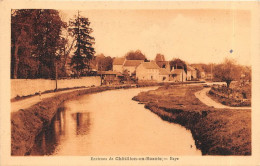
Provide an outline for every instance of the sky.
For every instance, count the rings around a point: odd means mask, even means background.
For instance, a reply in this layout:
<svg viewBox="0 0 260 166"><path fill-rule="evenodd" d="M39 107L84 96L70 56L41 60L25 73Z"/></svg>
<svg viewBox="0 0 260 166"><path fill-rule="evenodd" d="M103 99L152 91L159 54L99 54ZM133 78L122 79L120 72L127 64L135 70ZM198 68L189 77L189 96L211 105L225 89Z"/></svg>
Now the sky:
<svg viewBox="0 0 260 166"><path fill-rule="evenodd" d="M123 57L128 51L140 49L145 54L148 59L153 60L158 52L164 55L166 60L170 60L174 58L179 58L189 63L219 63L223 62L225 58L234 58L239 64L246 65L250 65L251 55L250 56L251 26L250 11L244 10L207 9L157 9L142 9L138 10L132 9L110 9L106 10L80 10L80 16L88 17L91 23L90 26L93 30L92 36L95 38L95 49L97 54L102 53L106 56L117 57ZM67 10L63 10L60 15L65 22L76 15L78 11Z"/></svg>

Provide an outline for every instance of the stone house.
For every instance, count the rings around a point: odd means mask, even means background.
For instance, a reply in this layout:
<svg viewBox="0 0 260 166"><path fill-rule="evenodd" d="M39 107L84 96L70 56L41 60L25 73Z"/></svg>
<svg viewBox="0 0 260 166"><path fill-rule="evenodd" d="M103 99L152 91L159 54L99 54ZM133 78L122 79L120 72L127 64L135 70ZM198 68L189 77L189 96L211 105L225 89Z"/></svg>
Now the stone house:
<svg viewBox="0 0 260 166"><path fill-rule="evenodd" d="M156 64L161 68L163 68L170 72L171 71L169 61L156 61Z"/></svg>
<svg viewBox="0 0 260 166"><path fill-rule="evenodd" d="M130 76L133 76L135 74L136 70L137 67L143 62L145 61L143 60L126 60L124 64L123 65L123 71L127 71Z"/></svg>
<svg viewBox="0 0 260 166"><path fill-rule="evenodd" d="M139 65L136 69L136 76L138 80L155 81L159 81L160 79L159 75L160 73L159 69L161 68L156 64L156 63L152 61L153 62L144 62Z"/></svg>
<svg viewBox="0 0 260 166"><path fill-rule="evenodd" d="M126 60L124 57L122 58L115 58L113 61L113 71L114 71L118 72L123 73L124 69L123 71L123 66Z"/></svg>
<svg viewBox="0 0 260 166"><path fill-rule="evenodd" d="M163 68L159 68L159 81L163 81L163 82L171 80L170 79L171 71L170 73L167 69Z"/></svg>
<svg viewBox="0 0 260 166"><path fill-rule="evenodd" d="M175 69L171 72L172 78L169 80L177 82L185 82L187 78L187 75L185 71L183 70L185 69Z"/></svg>
<svg viewBox="0 0 260 166"><path fill-rule="evenodd" d="M192 67L188 65L187 66L187 80L189 81L197 78L197 74L196 70Z"/></svg>

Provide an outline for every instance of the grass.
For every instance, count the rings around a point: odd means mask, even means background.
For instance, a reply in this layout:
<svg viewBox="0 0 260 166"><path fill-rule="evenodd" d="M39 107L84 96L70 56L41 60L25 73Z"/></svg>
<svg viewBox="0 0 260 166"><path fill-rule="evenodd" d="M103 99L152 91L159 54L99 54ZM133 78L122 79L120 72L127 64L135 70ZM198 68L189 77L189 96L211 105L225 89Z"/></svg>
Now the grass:
<svg viewBox="0 0 260 166"><path fill-rule="evenodd" d="M152 91L146 92L141 92L137 97L136 95L133 99L145 104L145 106L164 120L175 123L181 124L191 131L196 145L198 149L201 149L203 155L251 155L251 110L244 110L218 109L206 106L195 97L194 93L202 89L202 86L186 86L182 85L180 86L170 86L162 87Z"/></svg>
<svg viewBox="0 0 260 166"><path fill-rule="evenodd" d="M230 85L230 88L218 86L213 86L209 92L209 94L208 94L212 99L225 105L237 107L246 106L251 106L251 84L241 85L237 82Z"/></svg>

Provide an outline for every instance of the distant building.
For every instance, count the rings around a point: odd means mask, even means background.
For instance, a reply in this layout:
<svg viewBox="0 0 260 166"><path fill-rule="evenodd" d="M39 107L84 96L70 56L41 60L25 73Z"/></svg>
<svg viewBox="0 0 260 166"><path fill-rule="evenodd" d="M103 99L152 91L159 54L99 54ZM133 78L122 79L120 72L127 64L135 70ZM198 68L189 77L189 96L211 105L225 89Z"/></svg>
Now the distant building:
<svg viewBox="0 0 260 166"><path fill-rule="evenodd" d="M126 70L131 77L136 71L137 66L141 64L141 63L145 61L143 60L126 60L126 58L115 58L113 61L113 71L119 72L122 73Z"/></svg>
<svg viewBox="0 0 260 166"><path fill-rule="evenodd" d="M123 73L123 66L126 60L125 58L115 58L113 61L113 71L117 71L118 72Z"/></svg>
<svg viewBox="0 0 260 166"><path fill-rule="evenodd" d="M170 72L170 66L169 61L156 61L156 64L161 68L163 68Z"/></svg>
<svg viewBox="0 0 260 166"><path fill-rule="evenodd" d="M131 76L136 72L136 68L143 62L145 61L143 60L126 60L124 64L123 65L123 71L127 71L130 76Z"/></svg>
<svg viewBox="0 0 260 166"><path fill-rule="evenodd" d="M200 78L205 79L206 78L206 74L203 70L201 71L200 72Z"/></svg>
<svg viewBox="0 0 260 166"><path fill-rule="evenodd" d="M172 76L171 81L180 82L185 82L187 77L187 75L185 71L183 70L185 69L174 69L171 73Z"/></svg>
<svg viewBox="0 0 260 166"><path fill-rule="evenodd" d="M97 74L102 77L103 82L102 83L103 85L118 84L120 83L123 77L123 76L120 72L114 71L98 71Z"/></svg>
<svg viewBox="0 0 260 166"><path fill-rule="evenodd" d="M170 73L167 69L163 68L159 68L159 81L169 81L170 79L171 71Z"/></svg>
<svg viewBox="0 0 260 166"><path fill-rule="evenodd" d="M188 65L187 66L187 80L189 81L197 78L197 71L192 67Z"/></svg>
<svg viewBox="0 0 260 166"><path fill-rule="evenodd" d="M153 61L151 62L144 62L139 65L136 69L136 76L138 80L157 81L161 80L160 79L159 75L160 71L159 72L160 67Z"/></svg>

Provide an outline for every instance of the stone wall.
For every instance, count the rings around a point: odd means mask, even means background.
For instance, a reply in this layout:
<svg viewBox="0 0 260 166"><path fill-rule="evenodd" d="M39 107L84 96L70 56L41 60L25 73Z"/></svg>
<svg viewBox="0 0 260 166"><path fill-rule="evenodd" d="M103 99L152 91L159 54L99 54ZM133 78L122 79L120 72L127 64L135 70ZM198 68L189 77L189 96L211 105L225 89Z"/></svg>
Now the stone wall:
<svg viewBox="0 0 260 166"><path fill-rule="evenodd" d="M25 96L32 95L40 91L43 92L49 90L54 90L56 86L56 82L55 80L43 79L11 79L11 98L13 98L17 96ZM100 82L100 77L81 77L83 78L73 79L66 79L58 80L58 89L67 88L79 87L86 86L84 87L93 86L91 85L99 86L101 81Z"/></svg>

